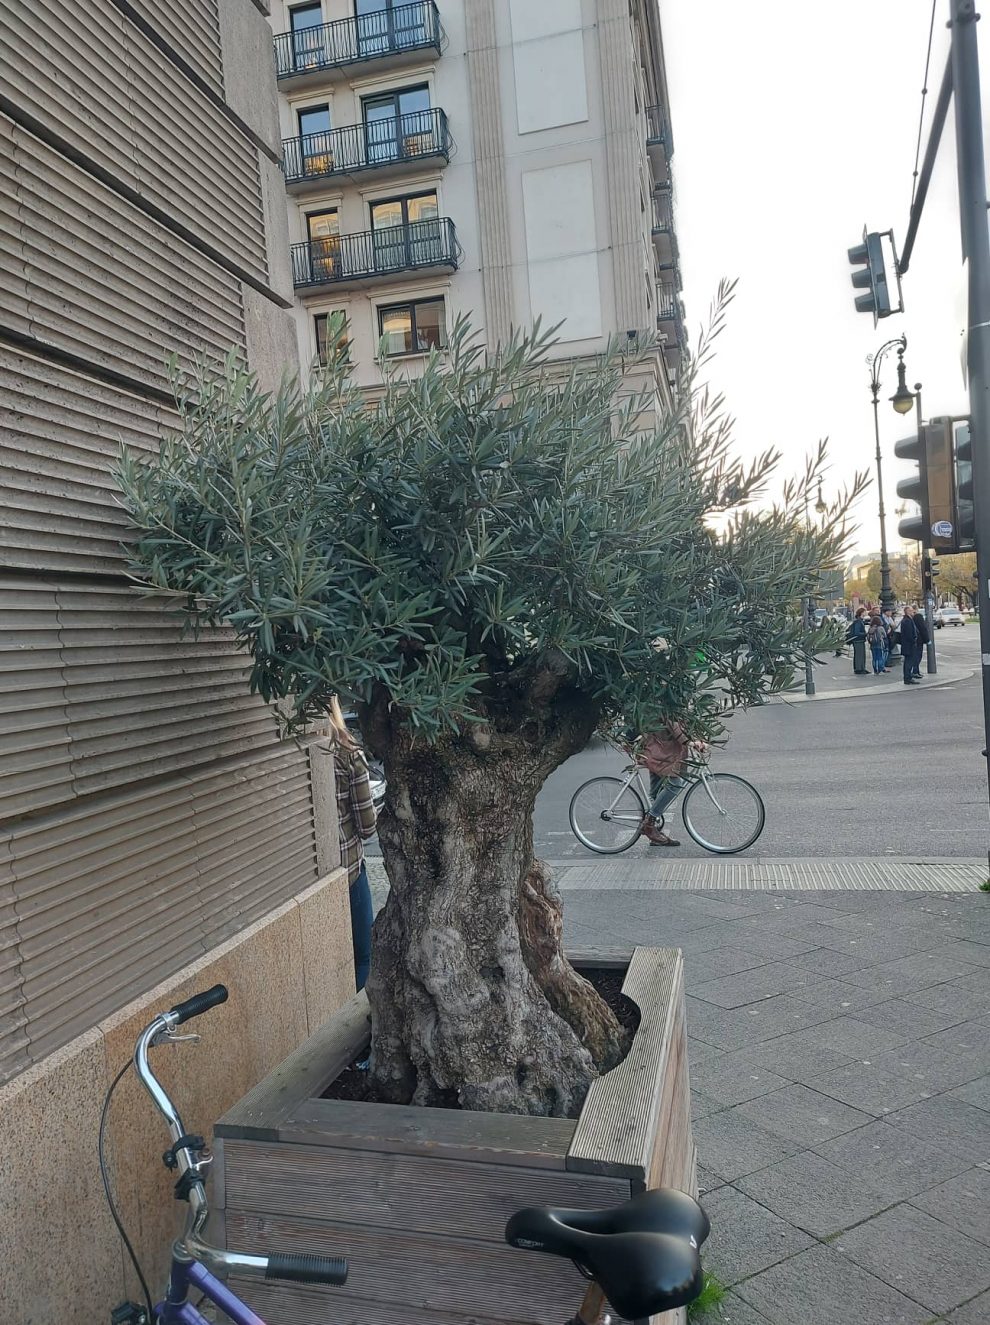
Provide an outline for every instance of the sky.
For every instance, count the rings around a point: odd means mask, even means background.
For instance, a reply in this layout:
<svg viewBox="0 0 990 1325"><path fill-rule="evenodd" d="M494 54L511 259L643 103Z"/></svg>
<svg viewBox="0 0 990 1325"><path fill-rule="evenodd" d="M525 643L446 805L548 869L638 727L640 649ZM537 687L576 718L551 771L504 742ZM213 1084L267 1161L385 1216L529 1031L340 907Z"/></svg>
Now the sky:
<svg viewBox="0 0 990 1325"><path fill-rule="evenodd" d="M707 378L727 399L740 452L753 455L771 444L783 453L785 470L796 472L821 437L829 437L830 468L824 494L833 497L858 467L876 471L868 354L893 337L907 335L907 383L921 382L924 416L967 412L960 357L965 302L957 205L953 114L950 110L917 242L902 286L906 313L879 321L856 311L846 249L860 242L864 224L871 230L893 229L899 251L906 238L932 2L923 0L659 0L671 103L674 190L688 326L694 341L721 276L739 278L738 291ZM881 372L880 422L889 547L898 551L895 482L912 468L893 456L894 441L911 433L913 416L899 417L887 401L896 389L896 352L888 353ZM937 0L923 146L948 53L949 0ZM856 507L854 550L868 553L880 545L875 481ZM990 105L990 1L979 29L985 126Z"/></svg>

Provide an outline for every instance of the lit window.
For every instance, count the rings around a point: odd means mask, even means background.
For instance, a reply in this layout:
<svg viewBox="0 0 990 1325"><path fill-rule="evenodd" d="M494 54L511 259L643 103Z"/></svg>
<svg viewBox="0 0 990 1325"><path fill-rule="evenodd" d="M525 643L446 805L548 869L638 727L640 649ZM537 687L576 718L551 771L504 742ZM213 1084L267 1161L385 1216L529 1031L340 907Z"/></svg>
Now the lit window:
<svg viewBox="0 0 990 1325"><path fill-rule="evenodd" d="M391 356L428 352L433 349L445 348L446 342L446 333L444 300L442 298L391 306L379 309L379 324L380 336L386 341L385 354Z"/></svg>
<svg viewBox="0 0 990 1325"><path fill-rule="evenodd" d="M314 323L317 347L317 358L322 365L328 364L328 355L331 348L328 341L331 330L331 320L335 320L334 326L340 325L333 347L340 362L350 362L350 343L346 315L341 312L318 314L314 316Z"/></svg>

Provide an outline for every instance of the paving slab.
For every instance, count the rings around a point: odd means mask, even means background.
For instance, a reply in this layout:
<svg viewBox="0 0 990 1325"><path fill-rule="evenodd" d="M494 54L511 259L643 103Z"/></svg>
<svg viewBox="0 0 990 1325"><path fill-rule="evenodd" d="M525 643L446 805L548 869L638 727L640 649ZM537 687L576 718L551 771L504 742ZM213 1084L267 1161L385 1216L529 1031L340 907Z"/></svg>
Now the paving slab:
<svg viewBox="0 0 990 1325"><path fill-rule="evenodd" d="M724 976L732 975L768 964L770 959L764 954L726 946L704 952L685 955L685 985L689 993L696 986Z"/></svg>
<svg viewBox="0 0 990 1325"><path fill-rule="evenodd" d="M990 1014L961 1023L926 1037L922 1043L965 1059L971 1065L975 1065L981 1070L971 1075L981 1075L990 1072Z"/></svg>
<svg viewBox="0 0 990 1325"><path fill-rule="evenodd" d="M962 940L949 945L943 950L946 955L954 957L962 961L984 967L990 967L990 943L982 943L969 940Z"/></svg>
<svg viewBox="0 0 990 1325"><path fill-rule="evenodd" d="M917 952L894 960L880 962L844 976L847 982L882 993L887 997L902 996L948 982L973 972L976 967L953 958L939 957L929 952Z"/></svg>
<svg viewBox="0 0 990 1325"><path fill-rule="evenodd" d="M907 1001L924 1007L951 1012L956 1018L955 1024L990 1012L990 991L987 987L986 975L981 971L972 988L961 982L952 981L906 995Z"/></svg>
<svg viewBox="0 0 990 1325"><path fill-rule="evenodd" d="M945 1314L990 1287L990 1260L986 1246L965 1237L924 1211L902 1204L882 1213L844 1234L835 1243L834 1248L935 1314Z"/></svg>
<svg viewBox="0 0 990 1325"><path fill-rule="evenodd" d="M817 1146L817 1153L846 1169L887 1196L891 1202L903 1200L965 1171L968 1166L964 1157L893 1127L885 1121L878 1121Z"/></svg>
<svg viewBox="0 0 990 1325"><path fill-rule="evenodd" d="M909 1039L919 1039L967 1019L965 1014L955 1010L933 1009L907 999L893 999L878 1003L873 1003L856 1010L855 1015L858 1020L896 1032L901 1032Z"/></svg>
<svg viewBox="0 0 990 1325"><path fill-rule="evenodd" d="M787 1140L811 1147L873 1121L872 1115L845 1105L799 1083L794 1083L740 1105L739 1114L748 1117L764 1129Z"/></svg>
<svg viewBox="0 0 990 1325"><path fill-rule="evenodd" d="M931 1317L930 1312L830 1247L817 1245L745 1281L738 1288L738 1294L776 1325L879 1325L927 1325Z"/></svg>
<svg viewBox="0 0 990 1325"><path fill-rule="evenodd" d="M946 1182L912 1197L910 1203L957 1230L965 1236L971 1237L990 1246L990 1168L975 1167Z"/></svg>
<svg viewBox="0 0 990 1325"><path fill-rule="evenodd" d="M990 1164L990 1118L985 1110L948 1094L943 1094L887 1115L886 1120L890 1125L902 1128L915 1136L951 1150L975 1164L986 1162Z"/></svg>
<svg viewBox="0 0 990 1325"><path fill-rule="evenodd" d="M777 1072L790 1080L808 1084L821 1074L849 1064L852 1060L852 1055L832 1049L823 1043L822 1034L827 1023L771 1039L735 1052L733 1057Z"/></svg>
<svg viewBox="0 0 990 1325"><path fill-rule="evenodd" d="M990 1293L984 1293L969 1303L959 1308L948 1317L948 1325L986 1325L990 1318Z"/></svg>
<svg viewBox="0 0 990 1325"><path fill-rule="evenodd" d="M851 970L858 969L862 963L862 959L858 953L843 953L827 947L809 947L788 957L789 963L799 969L827 978L833 978Z"/></svg>
<svg viewBox="0 0 990 1325"><path fill-rule="evenodd" d="M867 1060L859 1060L847 1066L825 1072L811 1080L815 1089L853 1107L860 1108L879 1117L944 1092L973 1078L979 1071L942 1050L917 1041L911 1042Z"/></svg>
<svg viewBox="0 0 990 1325"><path fill-rule="evenodd" d="M767 1318L741 1299L734 1292L730 1292L719 1302L705 1313L691 1316L691 1325L771 1325Z"/></svg>
<svg viewBox="0 0 990 1325"><path fill-rule="evenodd" d="M893 1203L884 1190L811 1151L804 1151L738 1179L735 1186L792 1224L819 1238L827 1238L881 1211Z"/></svg>
<svg viewBox="0 0 990 1325"><path fill-rule="evenodd" d="M796 1228L734 1187L724 1186L710 1196L704 1205L712 1223L712 1231L705 1248L705 1264L721 1283L728 1286L757 1273L812 1245L814 1239L808 1234Z"/></svg>
<svg viewBox="0 0 990 1325"><path fill-rule="evenodd" d="M732 1181L791 1155L802 1148L799 1144L776 1135L764 1129L732 1107L699 1120L692 1129L700 1163L726 1181Z"/></svg>
<svg viewBox="0 0 990 1325"><path fill-rule="evenodd" d="M808 983L807 973L784 963L772 963L736 975L719 978L694 986L691 991L693 996L724 1008L736 1008L800 988Z"/></svg>
<svg viewBox="0 0 990 1325"><path fill-rule="evenodd" d="M788 1084L788 1079L739 1056L738 1052L711 1057L696 1068L689 1058L692 1097L695 1089L724 1108L763 1096Z"/></svg>
<svg viewBox="0 0 990 1325"><path fill-rule="evenodd" d="M990 1075L985 1075L947 1092L954 1098L963 1100L986 1111L990 1111Z"/></svg>

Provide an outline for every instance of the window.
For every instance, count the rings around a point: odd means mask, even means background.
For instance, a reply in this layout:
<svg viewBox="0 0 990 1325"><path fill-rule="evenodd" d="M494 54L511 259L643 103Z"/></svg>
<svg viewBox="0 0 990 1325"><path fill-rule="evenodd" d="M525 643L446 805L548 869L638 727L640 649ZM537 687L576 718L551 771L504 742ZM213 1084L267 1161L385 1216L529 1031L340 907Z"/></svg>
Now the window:
<svg viewBox="0 0 990 1325"><path fill-rule="evenodd" d="M409 267L429 265L444 260L437 193L431 192L423 194L386 200L372 204L371 214L376 270L402 269Z"/></svg>
<svg viewBox="0 0 990 1325"><path fill-rule="evenodd" d="M437 150L430 111L429 87L419 86L364 99L362 105L368 163L404 159L424 155Z"/></svg>
<svg viewBox="0 0 990 1325"><path fill-rule="evenodd" d="M359 54L364 57L426 44L425 5L413 4L406 0L355 0L355 9Z"/></svg>
<svg viewBox="0 0 990 1325"><path fill-rule="evenodd" d="M311 279L315 281L324 281L340 278L340 254L339 219L337 209L332 209L308 214L306 218L308 235L311 272Z"/></svg>
<svg viewBox="0 0 990 1325"><path fill-rule="evenodd" d="M380 336L386 341L385 352L388 356L423 353L446 346L445 308L443 299L439 298L380 308L378 313Z"/></svg>
<svg viewBox="0 0 990 1325"><path fill-rule="evenodd" d="M299 132L300 173L304 176L328 174L333 171L334 165L330 135L331 123L329 105L301 108L297 113Z"/></svg>
<svg viewBox="0 0 990 1325"><path fill-rule="evenodd" d="M324 21L321 3L308 3L289 8L289 21L292 45L293 65L296 70L317 67L323 63L323 37L322 26Z"/></svg>
<svg viewBox="0 0 990 1325"><path fill-rule="evenodd" d="M331 319L341 319L341 325L334 344L337 357L344 362L350 362L350 341L346 316L338 311L333 313L322 313L314 316L314 324L316 339L318 361L325 366L328 361L328 341Z"/></svg>

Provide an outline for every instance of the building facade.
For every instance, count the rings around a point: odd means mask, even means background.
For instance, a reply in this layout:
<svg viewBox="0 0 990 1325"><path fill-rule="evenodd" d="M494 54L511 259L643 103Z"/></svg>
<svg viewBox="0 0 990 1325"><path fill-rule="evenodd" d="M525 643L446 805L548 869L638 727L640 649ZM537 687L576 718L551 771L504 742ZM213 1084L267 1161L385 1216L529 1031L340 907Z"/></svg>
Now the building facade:
<svg viewBox="0 0 990 1325"><path fill-rule="evenodd" d="M170 600L142 595L127 578L126 530L111 471L121 443L148 453L176 422L165 358L175 353L181 366L237 348L267 384L297 363L275 80L267 15L251 0L10 0L0 7L0 1166L6 1189L0 1272L0 1321L38 1325L104 1321L123 1296L138 1297L103 1199L95 1144L105 1091L152 1013L222 979L231 1001L200 1022L203 1046L163 1052L161 1067L193 1129L201 1131L303 1040L354 989L345 880L339 869L330 756L323 743L282 742L269 709L248 693L245 661L222 632L188 638ZM176 1217L161 1122L130 1076L116 1094L110 1122L110 1176L127 1226L157 1289Z"/></svg>
<svg viewBox="0 0 990 1325"><path fill-rule="evenodd" d="M455 319L466 315L490 347L536 320L560 327L556 356L570 358L599 354L611 338L628 339L654 328L665 342L653 374L659 404L670 405L673 375L686 345L672 198L670 116L657 0L273 0L271 8L299 356L306 365L325 351L329 316L345 315L354 380L368 389L381 382L381 354L414 369L424 352L443 345Z"/></svg>

